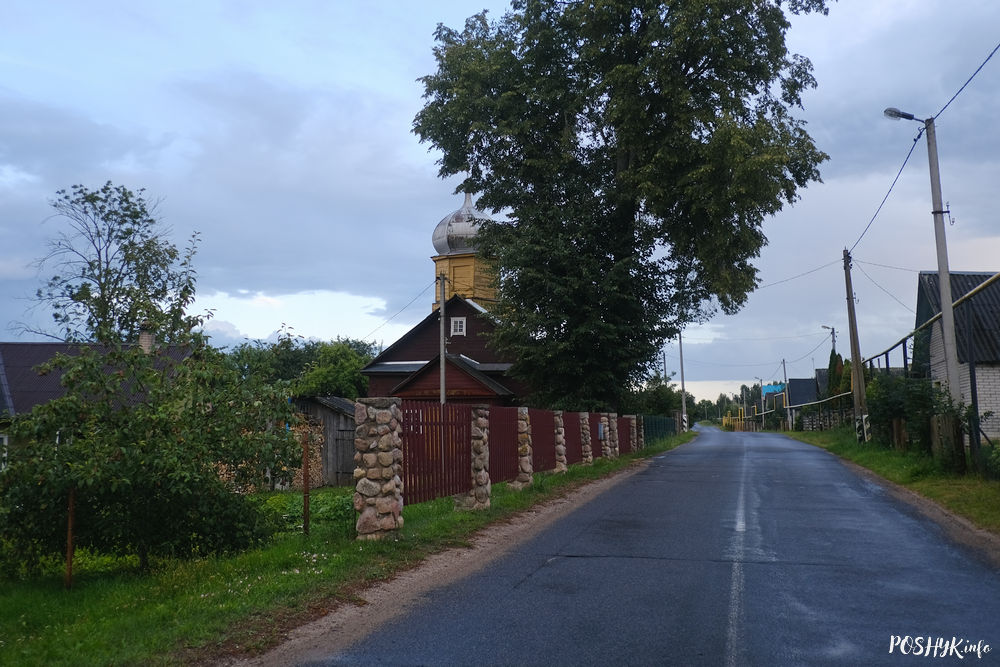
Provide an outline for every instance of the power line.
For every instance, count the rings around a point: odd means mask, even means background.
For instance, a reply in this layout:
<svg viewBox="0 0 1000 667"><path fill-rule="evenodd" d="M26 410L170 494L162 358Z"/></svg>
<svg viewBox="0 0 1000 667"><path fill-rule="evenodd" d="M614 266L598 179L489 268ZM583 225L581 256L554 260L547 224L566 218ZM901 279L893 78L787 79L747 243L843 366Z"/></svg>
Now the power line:
<svg viewBox="0 0 1000 667"><path fill-rule="evenodd" d="M986 64L1000 48L1000 42L997 45L963 85L959 89L934 117L935 119L943 113L950 105L964 90L979 73Z"/></svg>
<svg viewBox="0 0 1000 667"><path fill-rule="evenodd" d="M913 310L885 288L878 283L865 271L863 267L859 265L858 268L866 278L881 290L910 312L916 314Z"/></svg>
<svg viewBox="0 0 1000 667"><path fill-rule="evenodd" d="M878 263L870 262L866 262L858 259L856 257L852 258L855 263L862 264L884 268L915 273L920 273L920 270L894 266Z"/></svg>
<svg viewBox="0 0 1000 667"><path fill-rule="evenodd" d="M840 258L829 263L794 276L767 284L762 285L757 288L758 290L788 282L816 272L828 267L843 262Z"/></svg>
<svg viewBox="0 0 1000 667"><path fill-rule="evenodd" d="M807 353L801 357L797 359L787 362L793 364L803 360L808 357L827 341L825 339L819 343L819 344Z"/></svg>
<svg viewBox="0 0 1000 667"><path fill-rule="evenodd" d="M871 227L895 186L898 181L900 176L924 131L922 127L918 132L908 153L881 203L862 233L854 244L850 249L852 253ZM933 118L939 117L964 90L979 73L987 63L1000 48L999 43L990 53L969 78L949 100Z"/></svg>
<svg viewBox="0 0 1000 667"><path fill-rule="evenodd" d="M914 139L909 151L887 191L883 199L862 233L851 248L849 252L853 253L853 251L861 241L869 230L876 219L893 190L899 179L918 142L924 131L922 127Z"/></svg>
<svg viewBox="0 0 1000 667"><path fill-rule="evenodd" d="M365 340L369 338L408 308L418 299L424 295L428 289L435 285L437 281L435 280L427 286L409 302L392 316L385 320L372 331L361 339Z"/></svg>

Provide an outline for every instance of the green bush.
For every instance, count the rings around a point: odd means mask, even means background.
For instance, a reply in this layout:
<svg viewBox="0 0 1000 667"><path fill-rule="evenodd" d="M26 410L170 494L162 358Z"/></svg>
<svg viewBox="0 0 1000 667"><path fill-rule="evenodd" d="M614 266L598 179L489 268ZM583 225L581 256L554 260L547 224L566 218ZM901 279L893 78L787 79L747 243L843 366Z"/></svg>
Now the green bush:
<svg viewBox="0 0 1000 667"><path fill-rule="evenodd" d="M875 440L887 446L891 441L893 419L905 419L909 439L918 452L931 453L931 418L936 414L943 414L952 410L947 393L926 378L908 378L896 375L876 374L866 387L866 398L870 422Z"/></svg>

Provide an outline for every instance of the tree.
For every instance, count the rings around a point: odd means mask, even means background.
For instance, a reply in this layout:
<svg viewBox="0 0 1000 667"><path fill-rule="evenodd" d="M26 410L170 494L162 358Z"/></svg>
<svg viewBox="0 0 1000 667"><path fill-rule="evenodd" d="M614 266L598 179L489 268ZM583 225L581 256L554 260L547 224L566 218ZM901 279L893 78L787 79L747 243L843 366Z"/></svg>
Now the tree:
<svg viewBox="0 0 1000 667"><path fill-rule="evenodd" d="M185 252L181 253L166 237L166 232L153 215L156 206L146 201L143 189L133 191L109 182L96 191L79 184L57 192L57 198L51 202L55 215L68 223L69 230L59 232L49 243L49 253L38 261L39 267L53 267L57 272L35 293L38 304L50 307L58 332L33 331L69 341L135 342L144 327L163 341L171 341L176 333L189 331L194 322L184 314L193 299L196 275L192 265L197 243L197 234L193 236Z"/></svg>
<svg viewBox="0 0 1000 667"><path fill-rule="evenodd" d="M436 72L423 78L426 103L413 122L415 134L441 151L439 175L466 174L459 190L481 193L479 206L508 213L509 221L483 221L477 246L497 267L499 324L494 343L517 360L513 371L536 390L536 398L549 405L593 409L619 405L626 387L638 384L663 340L718 306L728 314L737 311L756 284L755 259L766 240L760 228L764 218L796 199L798 190L818 177L818 165L825 157L790 111L814 82L808 60L786 52L784 36L789 24L778 0L659 2L516 0L510 13L491 25L484 13L469 18L462 31L437 27ZM824 0L792 0L790 11L825 11Z"/></svg>
<svg viewBox="0 0 1000 667"><path fill-rule="evenodd" d="M328 396L332 395L355 399L367 393L368 381L360 370L375 357L373 346L361 342L338 338L335 342L319 344L317 359L305 369L294 385L295 394L302 396Z"/></svg>
<svg viewBox="0 0 1000 667"><path fill-rule="evenodd" d="M365 394L367 390L367 378L359 372L376 354L375 345L356 339L338 337L331 342L308 341L292 335L289 329L284 328L275 343L256 341L238 346L228 353L229 361L242 377L253 378L258 382L290 381L294 395L313 396L333 395L356 398Z"/></svg>
<svg viewBox="0 0 1000 667"><path fill-rule="evenodd" d="M226 366L221 354L195 335L188 346L165 348L147 354L136 346L81 346L73 355L56 357L41 370L61 373L66 394L14 420L7 468L0 475L0 543L0 562L27 568L44 556L63 552L70 522L71 545L88 546L104 553L137 554L144 569L152 555L189 556L246 547L267 535L259 513L239 491L291 476L291 469L297 467L301 451L285 425L295 422L287 384L247 382Z"/></svg>
<svg viewBox="0 0 1000 667"><path fill-rule="evenodd" d="M664 378L658 371L654 372L641 387L630 392L626 396L621 407L623 413L671 416L676 411L681 410L681 395L676 385L670 383L670 377Z"/></svg>

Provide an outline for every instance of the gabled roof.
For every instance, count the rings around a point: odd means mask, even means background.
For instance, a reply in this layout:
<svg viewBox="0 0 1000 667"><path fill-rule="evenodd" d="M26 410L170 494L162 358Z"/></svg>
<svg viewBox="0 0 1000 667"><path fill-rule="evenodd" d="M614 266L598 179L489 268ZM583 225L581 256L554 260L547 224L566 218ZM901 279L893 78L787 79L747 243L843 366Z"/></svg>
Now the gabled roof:
<svg viewBox="0 0 1000 667"><path fill-rule="evenodd" d="M360 371L364 374L377 373L389 373L414 372L427 363L426 359L414 359L403 361L385 361L398 350L403 349L426 328L430 326L440 326L440 311L436 309L379 354ZM446 316L449 309L460 303L466 305L474 311L490 317L489 312L479 304L471 300L455 294L445 302ZM387 365L391 363L394 367Z"/></svg>
<svg viewBox="0 0 1000 667"><path fill-rule="evenodd" d="M794 379L788 379L788 403L790 406L801 405L817 401L817 387L815 378Z"/></svg>
<svg viewBox="0 0 1000 667"><path fill-rule="evenodd" d="M37 367L59 355L75 356L84 348L96 349L99 353L106 348L94 343L37 342L0 342L0 418L29 413L35 406L47 403L64 395L65 389L61 383L63 373L60 369L44 375L36 371ZM181 348L173 346L164 349L167 357L176 362L184 358L188 352ZM142 398L134 392L125 399L132 402Z"/></svg>
<svg viewBox="0 0 1000 667"><path fill-rule="evenodd" d="M479 364L463 355L445 354L447 364L459 369L492 393L498 396L512 396L513 392L496 380L486 375L478 368ZM392 389L392 394L395 395L431 372L438 373L440 366L440 354L433 359L429 361L419 370L413 373Z"/></svg>
<svg viewBox="0 0 1000 667"><path fill-rule="evenodd" d="M955 309L955 330L959 361L966 364L969 360L968 339L970 332L977 362L1000 362L1000 282L992 284ZM917 311L915 324L917 328L939 312L941 308L938 272L924 271L918 277ZM950 272L953 301L960 298L993 276L995 272Z"/></svg>
<svg viewBox="0 0 1000 667"><path fill-rule="evenodd" d="M65 391L60 382L61 372L42 375L36 372L35 368L59 354L70 356L79 352L80 345L57 342L15 342L13 343L0 343L0 415L15 415L29 412L37 405L45 403L62 396Z"/></svg>

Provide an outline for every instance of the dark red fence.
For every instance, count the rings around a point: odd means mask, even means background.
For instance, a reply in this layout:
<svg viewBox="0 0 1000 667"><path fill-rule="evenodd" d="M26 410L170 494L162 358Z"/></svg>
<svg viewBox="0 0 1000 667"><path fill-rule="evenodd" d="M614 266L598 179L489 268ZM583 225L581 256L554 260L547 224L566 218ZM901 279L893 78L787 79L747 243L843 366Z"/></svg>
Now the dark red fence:
<svg viewBox="0 0 1000 667"><path fill-rule="evenodd" d="M619 453L624 455L633 451L631 444L631 419L624 417L618 417L617 422Z"/></svg>
<svg viewBox="0 0 1000 667"><path fill-rule="evenodd" d="M583 459L582 450L582 440L580 424L580 413L574 412L563 412L564 436L566 451L567 464L581 463Z"/></svg>
<svg viewBox="0 0 1000 667"><path fill-rule="evenodd" d="M603 456L603 446L601 440L599 439L601 415L597 413L589 413L589 418L591 442L593 457L596 458ZM604 434L605 438L608 436Z"/></svg>
<svg viewBox="0 0 1000 667"><path fill-rule="evenodd" d="M490 406L490 429L488 434L490 455L489 469L491 482L503 482L515 480L519 471L518 438L517 427L518 407L504 407Z"/></svg>
<svg viewBox="0 0 1000 667"><path fill-rule="evenodd" d="M531 427L534 470L539 472L553 470L556 466L554 413L550 411L528 408Z"/></svg>
<svg viewBox="0 0 1000 667"><path fill-rule="evenodd" d="M442 404L431 402L403 400L401 405L403 416L402 430L403 446L403 489L405 502L411 504L466 492L471 489L471 406L459 404Z"/></svg>

